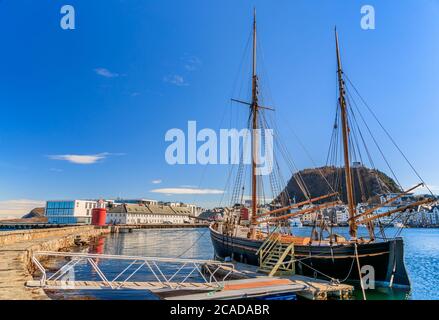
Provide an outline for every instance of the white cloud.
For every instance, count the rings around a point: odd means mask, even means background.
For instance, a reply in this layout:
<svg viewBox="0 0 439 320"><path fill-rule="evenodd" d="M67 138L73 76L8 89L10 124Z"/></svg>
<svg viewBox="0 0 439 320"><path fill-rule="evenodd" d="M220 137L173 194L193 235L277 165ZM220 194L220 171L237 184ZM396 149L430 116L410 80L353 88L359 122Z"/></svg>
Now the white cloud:
<svg viewBox="0 0 439 320"><path fill-rule="evenodd" d="M264 197L266 198L261 198L258 200L268 202L272 202L274 199L270 197ZM250 195L243 195L242 198L244 200L252 200L252 196Z"/></svg>
<svg viewBox="0 0 439 320"><path fill-rule="evenodd" d="M15 218L20 217L28 213L33 209L37 207L45 207L45 201L38 200L20 199L16 200L6 200L0 201L0 219L11 219Z"/></svg>
<svg viewBox="0 0 439 320"><path fill-rule="evenodd" d="M79 155L75 154L57 155L50 155L49 158L53 160L57 160L66 161L77 164L85 164L83 165L93 164L97 162L106 158L111 155L117 155L106 152L103 152L105 153L101 153L92 155ZM120 155L122 154L117 154Z"/></svg>
<svg viewBox="0 0 439 320"><path fill-rule="evenodd" d="M198 69L202 64L202 62L198 57L194 56L187 56L189 57L184 57L183 59L185 63L184 66L186 70L190 71L194 71Z"/></svg>
<svg viewBox="0 0 439 320"><path fill-rule="evenodd" d="M186 195L201 194L199 195L214 194L223 194L224 192L223 190L213 189L208 189L188 188L160 188L162 189L157 189L151 190L151 192L156 193L160 193L168 195L176 195L174 194Z"/></svg>
<svg viewBox="0 0 439 320"><path fill-rule="evenodd" d="M99 75L108 78L112 78L117 77L120 75L117 73L111 72L111 71L105 68L98 68L94 69L95 73Z"/></svg>
<svg viewBox="0 0 439 320"><path fill-rule="evenodd" d="M172 84L178 86L187 86L189 85L181 75L174 74L176 75L169 75L164 77L163 80L164 82Z"/></svg>
<svg viewBox="0 0 439 320"><path fill-rule="evenodd" d="M427 188L427 187L423 186L425 187L420 187L415 190L415 193L420 194L429 194L430 192ZM439 185L428 185L428 188L435 194L439 194Z"/></svg>
<svg viewBox="0 0 439 320"><path fill-rule="evenodd" d="M158 184L162 183L162 180L160 179L155 179L157 180L152 180L151 183L154 184Z"/></svg>

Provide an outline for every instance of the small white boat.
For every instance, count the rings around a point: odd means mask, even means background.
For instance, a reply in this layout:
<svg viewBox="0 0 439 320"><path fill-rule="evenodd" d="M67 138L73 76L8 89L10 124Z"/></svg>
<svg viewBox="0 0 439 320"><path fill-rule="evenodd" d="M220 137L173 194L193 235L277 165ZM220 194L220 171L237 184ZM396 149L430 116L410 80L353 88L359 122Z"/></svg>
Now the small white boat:
<svg viewBox="0 0 439 320"><path fill-rule="evenodd" d="M303 227L303 225L300 219L301 218L291 218L293 219L289 219L290 223L290 226L293 227Z"/></svg>
<svg viewBox="0 0 439 320"><path fill-rule="evenodd" d="M395 222L394 225L394 227L399 228L406 228L406 226L401 222Z"/></svg>

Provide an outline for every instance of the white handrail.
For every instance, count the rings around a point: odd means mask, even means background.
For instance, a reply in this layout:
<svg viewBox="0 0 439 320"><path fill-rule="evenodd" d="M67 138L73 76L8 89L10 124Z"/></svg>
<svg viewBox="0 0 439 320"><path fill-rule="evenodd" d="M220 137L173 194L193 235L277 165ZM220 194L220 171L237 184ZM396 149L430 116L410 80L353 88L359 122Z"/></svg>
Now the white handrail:
<svg viewBox="0 0 439 320"><path fill-rule="evenodd" d="M42 287L47 286L50 280L56 277L55 280L67 274L71 270L80 262L84 262L90 265L98 275L104 285L114 289L120 288L130 280L140 269L145 268L149 273L142 275L149 276L154 276L159 283L168 288L173 289L177 289L190 278L191 275L197 272L204 283L210 286L214 285L220 287L231 273L235 271L233 263L227 263L211 260L157 257L151 257L131 256L100 254L87 253L67 252L38 251L33 253L32 261L42 273L42 277L40 283ZM106 276L104 271L99 266L99 260L121 260L130 261L132 262L111 280ZM73 258L62 266L48 278L47 271L37 257L54 257ZM164 271L163 264L168 270L170 265L174 266L181 264L181 266L177 267L169 275ZM217 278L219 269L225 270L229 270L225 275ZM202 268L207 265L213 266L213 271L208 267L204 268L207 278L204 276ZM184 279L179 281L170 282L178 276ZM129 271L131 267L135 267L135 271Z"/></svg>

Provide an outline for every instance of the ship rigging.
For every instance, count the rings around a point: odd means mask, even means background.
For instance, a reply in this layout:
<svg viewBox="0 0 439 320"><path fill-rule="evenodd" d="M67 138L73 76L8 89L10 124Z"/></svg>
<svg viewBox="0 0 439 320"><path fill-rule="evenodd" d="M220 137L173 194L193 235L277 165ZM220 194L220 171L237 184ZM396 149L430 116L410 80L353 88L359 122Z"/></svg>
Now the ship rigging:
<svg viewBox="0 0 439 320"><path fill-rule="evenodd" d="M403 239L398 237L387 238L379 222L381 218L416 209L418 206L429 203L431 199L421 199L413 203L379 214L378 209L416 189L425 185L418 173L403 155L421 182L405 191L401 187L398 195L384 203L369 205L368 209L360 212L357 210L356 189L365 190L360 178L354 187L354 174L359 174L359 169L350 167L353 160L361 156L362 149L357 140L364 142L363 148L370 159L370 153L358 124L351 102L352 97L346 86L346 76L343 70L337 30L335 30L335 39L337 70L337 87L338 91L336 117L327 160L334 166L341 160L342 174L338 174L330 181L323 176L322 170L318 169L327 185L328 193L313 195L289 154L285 145L280 141L278 132L275 132L275 145L291 169L296 169L293 178L302 191L305 200L293 203L283 180L276 157L273 158L273 170L268 177L273 196L268 205L262 205L260 200L265 198L263 177L257 174L258 155L262 144L257 133L259 129L269 128L265 111L272 112L274 108L262 106L260 102L259 82L257 64L256 12L254 12L252 31L252 52L251 101L247 102L240 99L232 99L249 107L248 126L251 130L251 168L250 173L251 205L250 212L243 204L245 189L245 170L243 162L239 163L231 198L231 206L226 211L223 221L215 222L210 226L211 236L216 256L223 259L227 257L242 262L261 266L263 257L258 254L267 242L277 240L281 249L284 244L290 249L294 246L294 254L288 255L287 263L294 264L296 273L310 276L331 278L331 280L349 279L356 280L360 279L360 265L373 265L377 282L392 285L410 286L403 258ZM343 204L344 200L347 204L349 231L349 239L334 233L321 217L323 211ZM307 214L314 214L314 224L309 237L293 235L288 219L300 217ZM365 224L370 237L358 237L358 226ZM383 189L389 188L374 168L376 183ZM375 222L380 226L381 237L376 237ZM324 231L329 231L329 236L323 237ZM386 159L392 174L394 172ZM352 268L355 261L358 268ZM371 159L371 167L376 168ZM265 231L260 225L266 225ZM368 133L373 134L368 126ZM286 251L282 258L287 256Z"/></svg>

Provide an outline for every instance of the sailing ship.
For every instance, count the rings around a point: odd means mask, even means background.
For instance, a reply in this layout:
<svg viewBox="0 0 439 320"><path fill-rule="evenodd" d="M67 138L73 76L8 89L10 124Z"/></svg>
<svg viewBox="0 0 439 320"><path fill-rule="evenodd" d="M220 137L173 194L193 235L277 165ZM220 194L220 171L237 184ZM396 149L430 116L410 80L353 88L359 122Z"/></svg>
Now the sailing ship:
<svg viewBox="0 0 439 320"><path fill-rule="evenodd" d="M337 30L335 30L335 44L336 48L338 93L337 110L341 127L342 152L344 163L345 193L347 198L349 238L330 232L328 237L323 237L323 226L319 232L314 226L309 237L293 235L288 225L288 219L299 218L305 214L314 214L318 216L324 210L342 204L339 192L313 197L308 195L307 200L292 204L284 202L284 206L277 205L270 210L263 209L258 200L260 183L258 183L257 164L258 146L256 133L260 126L261 112L267 109L259 104L259 94L256 55L257 42L256 31L256 13L254 13L252 32L252 51L251 102L247 103L250 112L249 125L252 133L251 190L251 206L247 220L242 219L242 207L236 206L226 210L222 221L213 222L209 228L216 257L220 259L230 258L238 262L259 266L261 271L271 274L274 267L279 268L279 263L284 266L289 265L296 274L338 281L361 281L362 266L373 266L375 284L380 285L410 287L410 283L404 262L404 246L402 237L377 237L374 229L376 220L413 208L429 201L424 199L408 205L383 213L376 212L379 208L396 200L424 184L422 183L406 191L401 190L399 194L383 203L375 205L361 212L356 209L353 186L350 147L350 137L351 133L345 87L344 73L342 67ZM277 246L282 254L270 256L283 261L266 262L268 250ZM359 225L366 225L370 237L358 237L358 229ZM278 226L265 229L258 227L260 223ZM288 255L284 250L290 250Z"/></svg>

